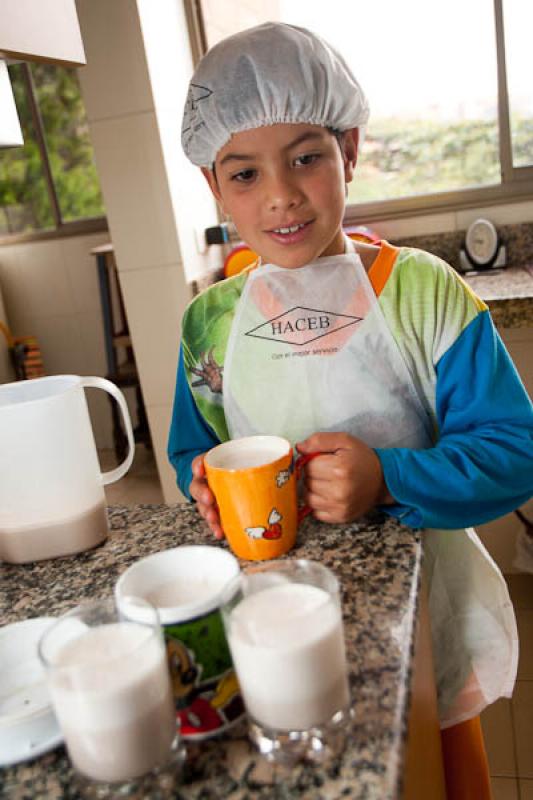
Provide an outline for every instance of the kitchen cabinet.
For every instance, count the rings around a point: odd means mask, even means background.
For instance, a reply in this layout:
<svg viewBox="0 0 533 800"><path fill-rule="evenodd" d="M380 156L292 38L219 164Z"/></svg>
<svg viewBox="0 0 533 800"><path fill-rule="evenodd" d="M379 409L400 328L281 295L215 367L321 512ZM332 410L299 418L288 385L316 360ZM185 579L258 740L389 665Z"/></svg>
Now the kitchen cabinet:
<svg viewBox="0 0 533 800"><path fill-rule="evenodd" d="M0 0L0 57L28 61L45 61L68 66L80 66L86 63L85 55L76 10L75 0Z"/></svg>

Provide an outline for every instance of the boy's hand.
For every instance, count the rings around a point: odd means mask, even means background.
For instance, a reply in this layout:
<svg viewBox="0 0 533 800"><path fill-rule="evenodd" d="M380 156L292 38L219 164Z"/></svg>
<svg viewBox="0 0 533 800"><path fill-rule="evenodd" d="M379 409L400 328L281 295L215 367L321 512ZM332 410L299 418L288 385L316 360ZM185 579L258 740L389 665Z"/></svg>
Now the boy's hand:
<svg viewBox="0 0 533 800"><path fill-rule="evenodd" d="M318 452L325 454L308 462L305 468L306 501L317 519L332 523L349 522L361 516L378 504L389 504L394 502L386 487L380 462L375 452L360 440L346 433L316 433L296 445L297 450L303 454Z"/></svg>
<svg viewBox="0 0 533 800"><path fill-rule="evenodd" d="M224 539L224 534L220 522L217 504L214 496L207 483L203 460L205 454L199 454L192 462L192 469L193 477L189 489L192 497L196 502L199 513L207 523L217 539Z"/></svg>

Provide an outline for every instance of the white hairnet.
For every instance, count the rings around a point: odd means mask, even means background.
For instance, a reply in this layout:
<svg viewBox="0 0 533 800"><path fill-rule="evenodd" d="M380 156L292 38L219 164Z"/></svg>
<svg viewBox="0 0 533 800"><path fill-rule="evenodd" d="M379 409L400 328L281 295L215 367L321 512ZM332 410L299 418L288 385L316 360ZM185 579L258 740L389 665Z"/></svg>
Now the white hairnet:
<svg viewBox="0 0 533 800"><path fill-rule="evenodd" d="M365 126L369 115L369 108L365 95L343 58L319 36L303 28L280 23L266 23L226 38L209 50L199 64L191 80L182 123L182 146L189 159L196 165L212 167L219 150L226 144L234 133L277 123L308 123L342 131Z"/></svg>

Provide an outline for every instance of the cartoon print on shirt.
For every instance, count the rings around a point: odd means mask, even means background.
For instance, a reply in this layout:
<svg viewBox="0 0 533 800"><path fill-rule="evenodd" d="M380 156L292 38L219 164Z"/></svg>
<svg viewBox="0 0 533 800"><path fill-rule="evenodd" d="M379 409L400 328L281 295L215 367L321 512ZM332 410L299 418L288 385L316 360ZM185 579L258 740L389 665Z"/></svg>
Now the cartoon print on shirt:
<svg viewBox="0 0 533 800"><path fill-rule="evenodd" d="M280 523L282 519L281 515L274 507L268 516L268 527L266 528L261 526L257 527L249 527L245 528L245 531L250 538L255 539L263 538L269 540L279 539L282 535L282 527Z"/></svg>
<svg viewBox="0 0 533 800"><path fill-rule="evenodd" d="M192 382L192 387L195 388L202 386L208 386L211 392L222 394L223 367L217 364L213 354L214 347L210 347L209 351L200 352L200 356L199 367L192 367L190 371L200 379Z"/></svg>

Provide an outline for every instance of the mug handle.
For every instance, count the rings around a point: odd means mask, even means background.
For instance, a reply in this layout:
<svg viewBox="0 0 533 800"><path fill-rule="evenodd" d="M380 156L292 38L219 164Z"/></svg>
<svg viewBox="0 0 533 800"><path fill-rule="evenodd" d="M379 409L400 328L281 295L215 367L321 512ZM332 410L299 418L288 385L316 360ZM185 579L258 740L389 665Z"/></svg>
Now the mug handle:
<svg viewBox="0 0 533 800"><path fill-rule="evenodd" d="M296 481L300 479L303 469L307 463L318 456L323 455L323 452L312 452L304 455L299 455L295 461L295 465ZM298 507L297 518L298 525L309 513L313 510L306 504Z"/></svg>
<svg viewBox="0 0 533 800"><path fill-rule="evenodd" d="M134 439L131 421L127 404L124 395L118 387L110 381L101 377L89 376L83 376L81 379L81 386L89 388L99 388L111 394L118 404L120 408L125 426L128 442L128 452L124 461L112 470L101 473L101 479L103 485L109 484L115 482L124 476L131 466L134 456Z"/></svg>

